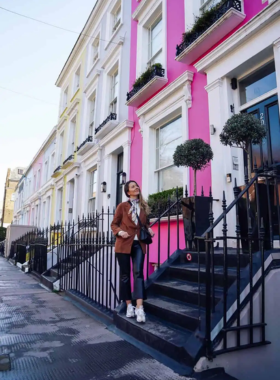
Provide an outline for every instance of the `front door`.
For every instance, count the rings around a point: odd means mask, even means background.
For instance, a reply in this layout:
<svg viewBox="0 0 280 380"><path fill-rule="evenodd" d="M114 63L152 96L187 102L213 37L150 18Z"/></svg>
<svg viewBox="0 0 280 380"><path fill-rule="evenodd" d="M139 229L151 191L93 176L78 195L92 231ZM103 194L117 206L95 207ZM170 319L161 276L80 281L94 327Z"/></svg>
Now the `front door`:
<svg viewBox="0 0 280 380"><path fill-rule="evenodd" d="M267 137L263 140L262 144L256 145L252 145L251 149L252 155L251 153L252 160L251 164L253 169L254 163L255 161L258 168L262 168L264 163L268 163L269 167L270 166L275 163L280 164L280 129L279 110L278 99L277 95L272 97L247 109L245 112L253 114L256 117L261 120L261 123L266 127L267 133Z"/></svg>

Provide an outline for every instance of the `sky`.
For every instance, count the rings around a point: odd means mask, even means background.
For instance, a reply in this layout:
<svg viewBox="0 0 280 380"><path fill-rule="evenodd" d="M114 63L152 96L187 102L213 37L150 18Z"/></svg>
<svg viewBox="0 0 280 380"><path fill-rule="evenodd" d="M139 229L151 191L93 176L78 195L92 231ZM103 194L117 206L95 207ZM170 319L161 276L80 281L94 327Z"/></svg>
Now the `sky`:
<svg viewBox="0 0 280 380"><path fill-rule="evenodd" d="M57 122L60 91L54 84L78 37L78 34L70 33L27 19L0 9L0 210L3 199L4 191L4 185L8 168L14 168L18 166L27 167L46 138ZM52 24L80 33L94 5L97 0L50 0L46 1L38 0L0 0L0 7ZM5 90L2 87L42 100L40 101Z"/></svg>

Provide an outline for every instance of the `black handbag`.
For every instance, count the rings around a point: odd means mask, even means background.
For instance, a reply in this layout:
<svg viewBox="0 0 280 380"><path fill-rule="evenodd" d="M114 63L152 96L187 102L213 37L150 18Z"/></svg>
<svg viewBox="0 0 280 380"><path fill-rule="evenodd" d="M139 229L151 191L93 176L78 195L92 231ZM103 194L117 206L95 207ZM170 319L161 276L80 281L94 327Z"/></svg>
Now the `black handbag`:
<svg viewBox="0 0 280 380"><path fill-rule="evenodd" d="M142 224L140 219L137 213L136 213L140 227L141 227L140 232L140 241L145 244L150 245L152 243L152 239L151 235L148 230L146 226Z"/></svg>

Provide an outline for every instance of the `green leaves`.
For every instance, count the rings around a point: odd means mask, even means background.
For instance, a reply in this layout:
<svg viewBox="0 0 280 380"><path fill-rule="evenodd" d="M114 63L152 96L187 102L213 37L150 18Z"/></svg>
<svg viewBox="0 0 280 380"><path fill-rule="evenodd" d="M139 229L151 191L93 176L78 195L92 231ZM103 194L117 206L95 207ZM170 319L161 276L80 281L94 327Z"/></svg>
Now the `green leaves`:
<svg viewBox="0 0 280 380"><path fill-rule="evenodd" d="M177 167L182 166L190 167L194 170L201 170L205 169L208 165L209 161L213 159L213 152L209 144L205 143L202 139L193 139L185 142L177 147L173 156L174 163Z"/></svg>
<svg viewBox="0 0 280 380"><path fill-rule="evenodd" d="M159 63L155 63L150 67L136 79L134 85L133 83L133 88L140 86L146 83L149 79L155 67L161 69L162 69L162 65Z"/></svg>
<svg viewBox="0 0 280 380"><path fill-rule="evenodd" d="M220 136L220 140L223 145L230 146L236 146L243 149L243 150L248 151L250 144L259 144L266 136L266 128L261 124L260 120L251 114L243 113L234 115L229 119L227 121Z"/></svg>

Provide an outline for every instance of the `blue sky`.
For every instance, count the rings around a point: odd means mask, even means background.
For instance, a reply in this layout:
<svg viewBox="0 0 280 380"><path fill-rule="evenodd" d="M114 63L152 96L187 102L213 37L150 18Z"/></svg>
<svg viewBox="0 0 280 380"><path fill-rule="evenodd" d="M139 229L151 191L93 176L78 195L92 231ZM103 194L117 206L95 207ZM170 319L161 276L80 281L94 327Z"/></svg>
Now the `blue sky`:
<svg viewBox="0 0 280 380"><path fill-rule="evenodd" d="M12 14L0 9L0 86L44 100L45 103L4 90L0 88L0 209L3 198L4 183L8 167L24 166L28 165L51 130L57 122L58 114L58 106L60 90L55 86L55 82L79 34L74 34L61 30ZM0 6L11 10L79 33L82 29L95 3L95 0L50 0L46 1L36 0L0 0Z"/></svg>

